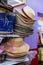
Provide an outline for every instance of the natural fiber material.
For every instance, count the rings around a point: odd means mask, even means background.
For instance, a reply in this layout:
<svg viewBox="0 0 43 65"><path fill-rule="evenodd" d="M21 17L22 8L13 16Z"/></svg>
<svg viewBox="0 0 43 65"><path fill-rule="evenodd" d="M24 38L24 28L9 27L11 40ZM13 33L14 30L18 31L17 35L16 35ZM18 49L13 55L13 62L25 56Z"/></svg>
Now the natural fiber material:
<svg viewBox="0 0 43 65"><path fill-rule="evenodd" d="M10 38L6 44L4 45L5 51L7 54L7 55L13 57L11 56L15 57L19 57L25 55L26 55L29 50L30 46L26 43L24 42L22 38Z"/></svg>
<svg viewBox="0 0 43 65"><path fill-rule="evenodd" d="M7 52L6 53L9 57L14 58L21 57L27 55L28 52L18 54L14 54Z"/></svg>
<svg viewBox="0 0 43 65"><path fill-rule="evenodd" d="M13 11L13 8L11 6L5 5L5 4L0 2L0 7L8 9L9 11Z"/></svg>
<svg viewBox="0 0 43 65"><path fill-rule="evenodd" d="M9 38L8 43L7 41L7 45L17 47L21 46L23 43L23 39L21 38Z"/></svg>
<svg viewBox="0 0 43 65"><path fill-rule="evenodd" d="M34 19L35 13L34 11L31 7L27 6L22 9L22 10L26 16L31 18L32 20L36 20Z"/></svg>

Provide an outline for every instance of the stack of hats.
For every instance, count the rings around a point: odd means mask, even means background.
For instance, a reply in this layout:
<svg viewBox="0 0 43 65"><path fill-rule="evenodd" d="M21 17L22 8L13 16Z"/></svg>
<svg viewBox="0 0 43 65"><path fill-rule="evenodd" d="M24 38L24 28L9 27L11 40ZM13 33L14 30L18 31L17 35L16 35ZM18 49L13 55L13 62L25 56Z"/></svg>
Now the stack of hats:
<svg viewBox="0 0 43 65"><path fill-rule="evenodd" d="M21 56L27 55L28 51L29 53L29 48L30 48L28 44L24 42L22 38L9 38L9 39L5 45L4 44L5 48L5 51L8 56L12 58L19 57L23 57Z"/></svg>
<svg viewBox="0 0 43 65"><path fill-rule="evenodd" d="M3 0L1 0L2 3L0 3L0 31L2 35L2 33L5 33L6 31L8 33L10 32L11 33L13 31L16 35L25 36L29 34L29 35L33 33L33 25L35 21L34 16L35 16L35 13L34 12L33 9L31 9L29 6L24 7L22 10L21 9L17 9L15 10L15 14L14 13L13 14L11 8L6 5L6 3L4 3L5 0L3 1ZM5 50L5 52L7 54L7 56L14 58L14 57L20 57L25 55L27 55L28 52L29 52L29 48L30 48L29 45L23 41L23 38L22 37L19 37L19 38L9 38L6 43L4 44L4 50ZM16 19L16 22L15 22L15 19ZM14 28L13 28L13 25L14 25ZM16 15L15 14L16 14ZM6 41L6 40L5 41Z"/></svg>
<svg viewBox="0 0 43 65"><path fill-rule="evenodd" d="M15 21L16 16L14 15L16 14L12 14L12 11L9 7L5 6L1 3L0 4L0 34L2 34L7 33L5 34L9 33L13 33L13 25Z"/></svg>
<svg viewBox="0 0 43 65"><path fill-rule="evenodd" d="M33 25L35 21L34 17L35 15L35 11L34 13L33 9L28 6L27 6L22 9L17 8L19 9L15 9L16 17L16 22L14 30L15 34L19 34L20 36L24 36L29 34L29 35L33 33Z"/></svg>
<svg viewBox="0 0 43 65"><path fill-rule="evenodd" d="M0 0L0 5L12 11L13 10L12 6L11 6L7 4L7 0Z"/></svg>

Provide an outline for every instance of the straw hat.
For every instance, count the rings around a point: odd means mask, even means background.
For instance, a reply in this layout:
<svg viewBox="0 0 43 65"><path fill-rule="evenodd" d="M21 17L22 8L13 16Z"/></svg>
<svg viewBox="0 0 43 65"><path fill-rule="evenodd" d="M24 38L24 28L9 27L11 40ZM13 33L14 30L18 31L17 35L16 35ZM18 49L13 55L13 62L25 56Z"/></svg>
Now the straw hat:
<svg viewBox="0 0 43 65"><path fill-rule="evenodd" d="M19 14L25 17L26 18L28 17L26 16L25 15L22 11L21 9L17 8L16 10L15 8L15 13L18 14Z"/></svg>
<svg viewBox="0 0 43 65"><path fill-rule="evenodd" d="M21 38L9 38L8 42L7 43L8 46L12 46L17 47L22 45L23 43L23 39Z"/></svg>
<svg viewBox="0 0 43 65"><path fill-rule="evenodd" d="M14 33L23 37L28 35L33 34L33 27L32 26L30 27L24 26L19 24L15 24Z"/></svg>
<svg viewBox="0 0 43 65"><path fill-rule="evenodd" d="M30 22L30 23L23 20L23 18L17 15L16 16L16 23L19 24L24 25L22 26L27 26L28 27L33 25L35 23L31 21Z"/></svg>
<svg viewBox="0 0 43 65"><path fill-rule="evenodd" d="M28 54L28 52L22 53L14 54L7 52L6 53L9 57L14 58L15 56L15 58L24 56Z"/></svg>
<svg viewBox="0 0 43 65"><path fill-rule="evenodd" d="M7 11L5 9L1 8L0 9L0 13L5 13Z"/></svg>
<svg viewBox="0 0 43 65"><path fill-rule="evenodd" d="M35 22L35 20L29 20L23 16L19 14L16 14L17 18L19 18L22 19L23 23L25 23L25 24L31 24ZM17 15L19 15L17 16ZM18 17L19 16L19 17Z"/></svg>
<svg viewBox="0 0 43 65"><path fill-rule="evenodd" d="M27 15L25 15L23 11L20 9L19 8L15 9L15 11L16 15L20 16L20 19L21 17L24 21L30 23L28 22L34 23L35 20L30 19L32 18L27 17Z"/></svg>
<svg viewBox="0 0 43 65"><path fill-rule="evenodd" d="M12 12L12 8L8 7L1 3L0 4L0 12L2 12L6 13L4 12L8 13Z"/></svg>
<svg viewBox="0 0 43 65"><path fill-rule="evenodd" d="M0 7L3 7L11 11L14 9L10 6L9 6L6 4L0 2Z"/></svg>
<svg viewBox="0 0 43 65"><path fill-rule="evenodd" d="M4 45L5 47L5 51L8 56L10 55L11 57L13 55L14 58L16 56L17 57L25 55L29 50L29 48L30 48L28 44L24 42L22 38L12 38L7 42L10 42L10 44L6 44ZM12 45L12 46L11 47L11 45Z"/></svg>
<svg viewBox="0 0 43 65"><path fill-rule="evenodd" d="M15 30L15 34L19 35L19 36L23 37L33 34L34 32L25 33L21 33L20 31Z"/></svg>
<svg viewBox="0 0 43 65"><path fill-rule="evenodd" d="M14 31L15 34L20 36L23 37L28 36L33 34L33 32L29 33L23 33L17 30Z"/></svg>
<svg viewBox="0 0 43 65"><path fill-rule="evenodd" d="M4 45L6 46L5 51L7 55L13 57L11 56L15 57L19 57L23 56L27 54L29 50L29 45L25 43L24 44L18 47L8 47L8 45ZM13 50L13 48L14 48L14 49Z"/></svg>
<svg viewBox="0 0 43 65"><path fill-rule="evenodd" d="M17 30L23 33L26 33L33 32L33 29L29 27L24 27L16 25L14 30Z"/></svg>
<svg viewBox="0 0 43 65"><path fill-rule="evenodd" d="M33 28L20 25L21 24L16 24L15 26L14 33L19 35L22 36L26 36L33 33Z"/></svg>
<svg viewBox="0 0 43 65"><path fill-rule="evenodd" d="M28 17L29 17L33 20L36 20L34 19L35 13L34 11L31 7L27 6L22 9L22 10L24 14Z"/></svg>

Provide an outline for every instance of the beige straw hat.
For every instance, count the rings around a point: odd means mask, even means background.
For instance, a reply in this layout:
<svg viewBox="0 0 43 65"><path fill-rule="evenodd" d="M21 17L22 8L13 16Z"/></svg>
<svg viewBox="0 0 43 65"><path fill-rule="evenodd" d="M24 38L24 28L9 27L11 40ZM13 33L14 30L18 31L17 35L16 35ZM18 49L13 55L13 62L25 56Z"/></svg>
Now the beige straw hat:
<svg viewBox="0 0 43 65"><path fill-rule="evenodd" d="M27 23L29 24L25 23L23 22L25 22L20 16L16 15L16 23L19 24L23 25L24 26L28 27L33 25L33 23Z"/></svg>
<svg viewBox="0 0 43 65"><path fill-rule="evenodd" d="M22 9L22 10L26 16L31 18L32 20L36 20L34 19L35 13L34 11L31 7L27 6Z"/></svg>
<svg viewBox="0 0 43 65"><path fill-rule="evenodd" d="M5 13L7 11L3 8L0 8L0 13Z"/></svg>
<svg viewBox="0 0 43 65"><path fill-rule="evenodd" d="M7 43L8 46L18 47L22 45L23 43L23 39L21 38L9 38L9 41Z"/></svg>
<svg viewBox="0 0 43 65"><path fill-rule="evenodd" d="M25 16L25 15L22 11L22 10L18 8L16 9L15 10L16 15L17 14L21 14L23 16L27 18L27 16Z"/></svg>

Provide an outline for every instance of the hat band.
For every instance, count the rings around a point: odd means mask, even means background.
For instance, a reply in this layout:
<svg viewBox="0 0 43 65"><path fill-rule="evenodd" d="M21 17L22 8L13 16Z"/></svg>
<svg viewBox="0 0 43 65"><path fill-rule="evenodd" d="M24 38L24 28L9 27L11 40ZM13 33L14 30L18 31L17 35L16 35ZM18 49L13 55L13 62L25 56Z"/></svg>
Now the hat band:
<svg viewBox="0 0 43 65"><path fill-rule="evenodd" d="M27 30L33 31L33 28L27 27L16 25L14 26L20 28Z"/></svg>
<svg viewBox="0 0 43 65"><path fill-rule="evenodd" d="M24 26L20 24L17 24L16 22L15 26L21 27L27 29L31 28L30 29L30 30L33 29L33 26Z"/></svg>
<svg viewBox="0 0 43 65"><path fill-rule="evenodd" d="M16 30L20 30L18 31L29 33L27 32L32 32L34 30L27 30L19 27L15 27Z"/></svg>
<svg viewBox="0 0 43 65"><path fill-rule="evenodd" d="M25 36L33 34L33 32L29 33L25 33L15 30L14 33L21 36L21 37L25 37Z"/></svg>

